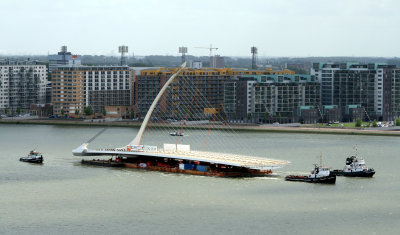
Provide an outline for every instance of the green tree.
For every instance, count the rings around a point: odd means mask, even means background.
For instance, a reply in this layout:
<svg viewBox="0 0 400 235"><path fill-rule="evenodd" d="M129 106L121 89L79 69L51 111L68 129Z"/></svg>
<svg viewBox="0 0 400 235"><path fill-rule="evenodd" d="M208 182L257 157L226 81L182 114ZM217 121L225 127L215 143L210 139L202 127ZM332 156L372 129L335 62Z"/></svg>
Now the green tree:
<svg viewBox="0 0 400 235"><path fill-rule="evenodd" d="M21 108L17 108L16 113L17 111L18 116L21 112Z"/></svg>
<svg viewBox="0 0 400 235"><path fill-rule="evenodd" d="M189 110L189 108L188 110L185 106L183 109L183 112L182 113L186 116L188 114Z"/></svg>
<svg viewBox="0 0 400 235"><path fill-rule="evenodd" d="M361 127L362 123L362 120L359 118L356 119L355 127Z"/></svg>
<svg viewBox="0 0 400 235"><path fill-rule="evenodd" d="M398 126L400 126L400 118L397 118L395 121L395 125Z"/></svg>
<svg viewBox="0 0 400 235"><path fill-rule="evenodd" d="M372 126L374 127L377 127L378 125L376 119L372 122Z"/></svg>
<svg viewBox="0 0 400 235"><path fill-rule="evenodd" d="M5 108L5 111L4 111L7 116L8 113L8 108Z"/></svg>
<svg viewBox="0 0 400 235"><path fill-rule="evenodd" d="M75 111L75 115L79 115L80 112L77 108Z"/></svg>
<svg viewBox="0 0 400 235"><path fill-rule="evenodd" d="M46 109L46 115L48 116L52 113L52 109L49 105Z"/></svg>
<svg viewBox="0 0 400 235"><path fill-rule="evenodd" d="M107 112L104 108L103 112L103 116L106 116L107 114Z"/></svg>
<svg viewBox="0 0 400 235"><path fill-rule="evenodd" d="M135 113L134 110L132 110L130 115L132 119L133 118L135 117Z"/></svg>
<svg viewBox="0 0 400 235"><path fill-rule="evenodd" d="M161 117L164 121L166 119L166 115L165 112L161 111Z"/></svg>
<svg viewBox="0 0 400 235"><path fill-rule="evenodd" d="M65 113L64 109L61 109L61 115L64 115Z"/></svg>
<svg viewBox="0 0 400 235"><path fill-rule="evenodd" d="M86 116L89 116L93 114L93 111L91 107L89 106L84 108L84 112Z"/></svg>
<svg viewBox="0 0 400 235"><path fill-rule="evenodd" d="M248 120L250 120L252 116L252 114L250 113L248 113Z"/></svg>

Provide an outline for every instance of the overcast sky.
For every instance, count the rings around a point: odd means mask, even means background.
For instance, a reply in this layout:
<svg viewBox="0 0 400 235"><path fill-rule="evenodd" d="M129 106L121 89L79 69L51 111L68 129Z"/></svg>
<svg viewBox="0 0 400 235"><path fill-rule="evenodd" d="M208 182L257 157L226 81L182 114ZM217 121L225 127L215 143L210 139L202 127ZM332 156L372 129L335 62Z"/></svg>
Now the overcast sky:
<svg viewBox="0 0 400 235"><path fill-rule="evenodd" d="M87 54L106 55L117 54L119 45L129 45L129 54L142 55L178 55L178 46L187 46L190 55L209 55L208 49L199 49L194 47L207 47L211 44L219 49L215 52L223 56L250 56L250 46L258 46L259 56L377 56L392 57L400 55L400 0L198 0L194 1L190 0L0 0L0 54L55 54L63 44L68 46L69 51L76 54Z"/></svg>

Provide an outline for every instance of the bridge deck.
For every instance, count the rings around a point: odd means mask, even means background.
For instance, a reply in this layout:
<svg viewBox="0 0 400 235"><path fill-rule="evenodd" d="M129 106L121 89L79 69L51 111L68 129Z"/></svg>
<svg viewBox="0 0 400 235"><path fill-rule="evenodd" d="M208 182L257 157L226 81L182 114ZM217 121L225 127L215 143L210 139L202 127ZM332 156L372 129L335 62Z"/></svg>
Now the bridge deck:
<svg viewBox="0 0 400 235"><path fill-rule="evenodd" d="M130 156L148 156L164 158L170 158L186 160L205 162L213 164L221 164L240 167L244 167L252 169L260 169L265 170L279 168L290 163L287 161L249 156L240 155L236 154L218 153L212 152L204 152L196 151L184 152L152 151L121 151L113 149L99 150L91 150L87 149L82 155L86 156L101 155L121 155L129 157Z"/></svg>

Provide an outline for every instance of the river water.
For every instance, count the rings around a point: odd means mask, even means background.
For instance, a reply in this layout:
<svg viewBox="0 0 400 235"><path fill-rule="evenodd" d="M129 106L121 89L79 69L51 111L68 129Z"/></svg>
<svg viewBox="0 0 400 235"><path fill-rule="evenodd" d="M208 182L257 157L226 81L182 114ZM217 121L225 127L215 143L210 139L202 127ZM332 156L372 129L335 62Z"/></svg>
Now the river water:
<svg viewBox="0 0 400 235"><path fill-rule="evenodd" d="M223 147L211 138L207 144L229 152L245 152L241 146L251 146L251 151L259 155L291 161L289 165L276 171L276 175L269 177L237 179L207 177L129 169L115 169L83 166L79 164L81 158L72 156L71 150L87 140L101 129L96 127L68 127L47 125L0 125L0 234L322 234L342 234L346 233L367 234L397 234L400 230L400 177L399 138L342 135L260 133L247 132L239 133L240 144ZM322 153L324 163L337 169L344 167L345 157L354 152L353 145L358 147L358 154L364 156L367 164L378 172L372 179L338 177L335 185L323 185L284 181L283 177L288 174L307 174ZM93 147L118 147L127 144L135 135L137 128L110 128L92 143ZM43 153L45 161L42 166L17 161L19 157L24 156L34 147ZM145 138L160 141L170 138L156 132ZM198 131L193 131L183 140L190 143L190 136L196 136ZM222 139L230 139L229 134Z"/></svg>

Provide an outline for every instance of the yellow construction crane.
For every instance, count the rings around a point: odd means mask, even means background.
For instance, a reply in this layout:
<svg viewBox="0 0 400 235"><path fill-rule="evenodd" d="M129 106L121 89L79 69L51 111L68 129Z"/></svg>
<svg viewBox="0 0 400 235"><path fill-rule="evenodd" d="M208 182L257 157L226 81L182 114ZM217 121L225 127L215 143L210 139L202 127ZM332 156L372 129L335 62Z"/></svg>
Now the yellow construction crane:
<svg viewBox="0 0 400 235"><path fill-rule="evenodd" d="M212 44L210 44L210 47L196 47L194 48L204 49L208 49L210 51L210 67L215 67L215 60L216 59L212 60L212 50L218 50L218 48L216 48L212 47ZM214 64L211 65L211 63L212 63Z"/></svg>

